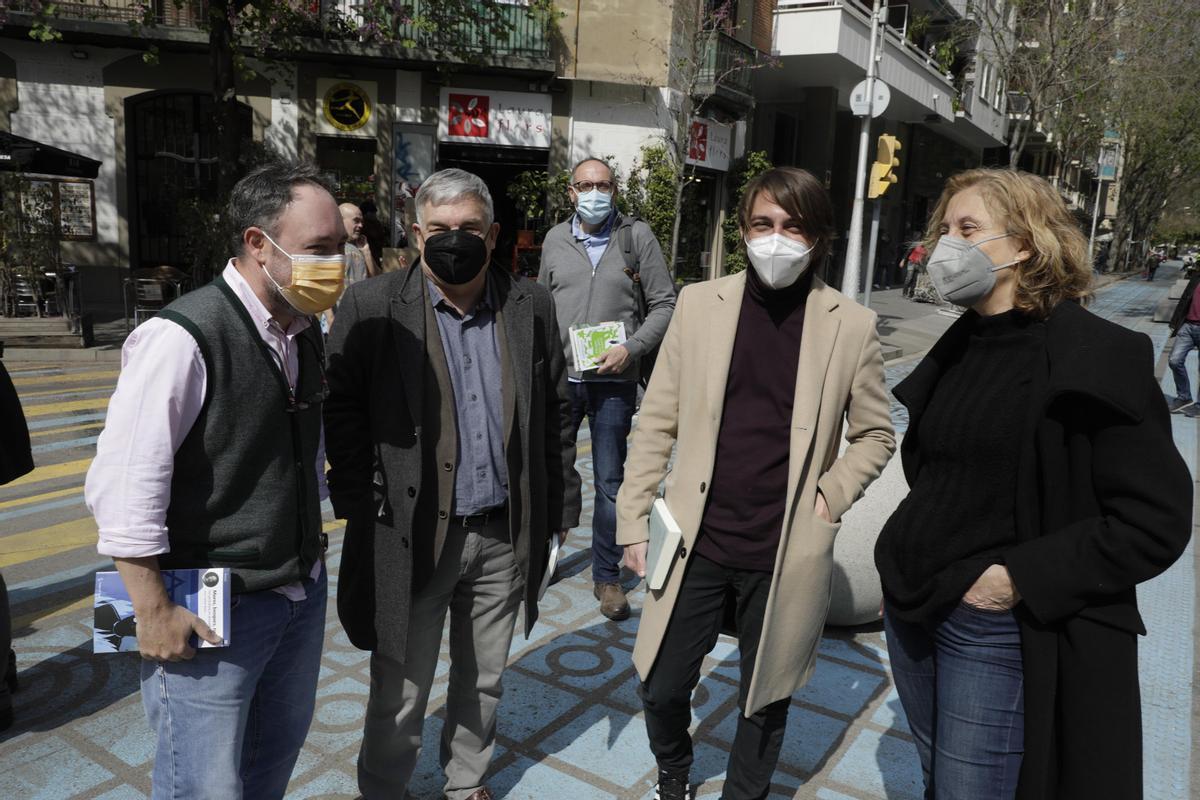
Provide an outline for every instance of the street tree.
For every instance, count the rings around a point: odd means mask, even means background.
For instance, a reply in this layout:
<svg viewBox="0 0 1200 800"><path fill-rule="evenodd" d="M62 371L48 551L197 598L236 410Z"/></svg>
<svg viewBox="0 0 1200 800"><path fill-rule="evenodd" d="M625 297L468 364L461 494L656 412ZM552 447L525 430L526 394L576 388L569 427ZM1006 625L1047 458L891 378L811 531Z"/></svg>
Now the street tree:
<svg viewBox="0 0 1200 800"><path fill-rule="evenodd" d="M1173 198L1200 178L1200 130L1195 123L1200 117L1200 4L1178 3L1173 0L1139 0L1137 24L1122 26L1118 64L1114 74L1111 114L1122 137L1123 155L1118 212L1114 225L1113 264L1137 264Z"/></svg>
<svg viewBox="0 0 1200 800"><path fill-rule="evenodd" d="M973 4L974 18L966 24L977 25L988 58L1007 92L1019 98L1010 109L1016 118L1010 129L1009 167L1016 170L1031 135L1039 125L1058 125L1060 118L1074 135L1072 145L1090 144L1098 137L1095 127L1079 126L1078 117L1110 80L1112 60L1117 53L1118 26L1113 23L1119 16L1128 19L1135 0L1011 0L1007 2L980 2Z"/></svg>
<svg viewBox="0 0 1200 800"><path fill-rule="evenodd" d="M745 75L750 71L775 65L771 58L755 51L745 56L727 51L724 58L719 51L721 36L731 36L738 30L737 3L733 0L685 0L674 5L675 25L666 34L633 30L634 36L653 43L666 59L669 89L661 111L663 132L659 141L644 148L636 176L630 176L637 188L640 182L646 200L638 210L642 215L660 220L659 240L669 242L667 255L669 268L674 276L679 255L685 195L690 184L695 182L695 167L688 163L689 149L694 146L693 127L696 117L706 110L710 99L719 92L721 86ZM670 236L664 236L668 221Z"/></svg>

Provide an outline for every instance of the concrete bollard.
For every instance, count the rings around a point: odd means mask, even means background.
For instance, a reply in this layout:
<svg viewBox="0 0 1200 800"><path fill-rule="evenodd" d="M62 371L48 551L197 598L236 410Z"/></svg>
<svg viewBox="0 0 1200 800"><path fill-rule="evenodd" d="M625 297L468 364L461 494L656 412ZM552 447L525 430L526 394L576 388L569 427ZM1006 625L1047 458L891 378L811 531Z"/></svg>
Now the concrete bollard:
<svg viewBox="0 0 1200 800"><path fill-rule="evenodd" d="M834 566L831 601L827 623L836 626L862 625L878 620L882 594L873 554L875 544L883 525L909 490L903 471L899 451L902 434L897 434L897 451L880 476L867 490L866 494L844 515L834 546Z"/></svg>

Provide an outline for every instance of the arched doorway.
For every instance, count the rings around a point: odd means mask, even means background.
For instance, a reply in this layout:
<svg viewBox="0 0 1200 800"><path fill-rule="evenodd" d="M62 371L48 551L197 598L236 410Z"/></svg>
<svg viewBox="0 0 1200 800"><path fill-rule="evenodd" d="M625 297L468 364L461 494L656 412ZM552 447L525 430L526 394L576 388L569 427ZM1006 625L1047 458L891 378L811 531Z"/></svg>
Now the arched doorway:
<svg viewBox="0 0 1200 800"><path fill-rule="evenodd" d="M210 223L207 229L196 204L213 204L226 200L215 196L218 176L217 137L214 102L210 94L185 91L163 91L138 95L126 101L130 190L129 217L132 268L137 269L169 265L189 272L194 264L199 243L212 228ZM243 139L248 144L252 137L252 113L249 106L240 104L240 119ZM220 265L204 265L219 271ZM201 283L208 276L195 276Z"/></svg>

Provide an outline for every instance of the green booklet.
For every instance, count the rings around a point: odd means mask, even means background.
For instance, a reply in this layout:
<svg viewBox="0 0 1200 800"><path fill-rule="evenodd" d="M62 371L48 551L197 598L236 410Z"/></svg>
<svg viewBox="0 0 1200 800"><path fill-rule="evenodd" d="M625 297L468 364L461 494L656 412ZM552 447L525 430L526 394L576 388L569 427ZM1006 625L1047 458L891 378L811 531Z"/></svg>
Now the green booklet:
<svg viewBox="0 0 1200 800"><path fill-rule="evenodd" d="M576 371L581 372L597 369L597 360L600 355L615 346L625 343L626 339L624 324L618 321L582 326L572 326L569 330Z"/></svg>

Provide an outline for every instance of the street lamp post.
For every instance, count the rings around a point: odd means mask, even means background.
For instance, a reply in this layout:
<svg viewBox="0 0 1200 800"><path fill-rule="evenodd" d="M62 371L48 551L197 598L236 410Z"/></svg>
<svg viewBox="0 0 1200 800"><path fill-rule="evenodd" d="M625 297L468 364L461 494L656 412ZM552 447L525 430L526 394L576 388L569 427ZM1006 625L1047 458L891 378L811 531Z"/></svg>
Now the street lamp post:
<svg viewBox="0 0 1200 800"><path fill-rule="evenodd" d="M881 0L874 0L871 21L871 32L866 81L866 89L869 105L861 125L858 162L855 183L855 194L842 279L842 293L852 299L857 299L862 253L862 238L866 180L871 122L874 115L875 99L875 83L877 75L877 51L880 32L879 27Z"/></svg>

